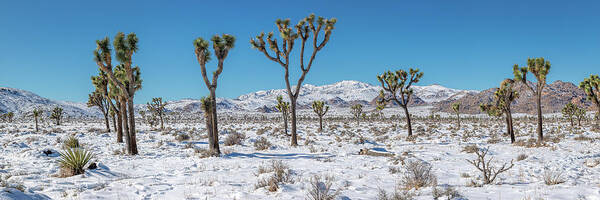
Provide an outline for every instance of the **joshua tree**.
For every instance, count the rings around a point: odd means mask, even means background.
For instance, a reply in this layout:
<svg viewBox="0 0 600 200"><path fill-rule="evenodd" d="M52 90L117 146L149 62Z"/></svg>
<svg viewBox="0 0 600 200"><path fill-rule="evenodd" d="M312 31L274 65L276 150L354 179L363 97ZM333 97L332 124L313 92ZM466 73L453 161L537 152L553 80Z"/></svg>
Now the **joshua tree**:
<svg viewBox="0 0 600 200"><path fill-rule="evenodd" d="M211 133L213 129L214 121L212 118L215 116L212 112L214 112L213 105L211 105L213 102L210 97L202 97L201 100L202 110L204 111L204 115L206 123L206 127L209 137L209 149L213 157L214 156L219 156L220 154L220 150L218 140L218 136L216 137L212 137L215 135L219 135L217 134L213 134Z"/></svg>
<svg viewBox="0 0 600 200"><path fill-rule="evenodd" d="M288 127L289 109L289 102L287 102L283 101L283 97L281 95L277 97L277 102L276 109L278 109L278 111L282 113L282 118L283 116L285 134L287 135L288 131Z"/></svg>
<svg viewBox="0 0 600 200"><path fill-rule="evenodd" d="M37 133L39 131L38 124L38 120L39 116L44 112L41 110L42 109L36 108L32 111L32 116L33 116L35 123L35 127Z"/></svg>
<svg viewBox="0 0 600 200"><path fill-rule="evenodd" d="M460 122L460 105L462 104L458 103L453 103L452 106L453 111L454 111L457 116L457 129L460 130L461 123Z"/></svg>
<svg viewBox="0 0 600 200"><path fill-rule="evenodd" d="M87 104L88 107L93 107L95 106L99 108L104 117L107 131L110 132L109 120L108 119L109 106L108 99L105 99L105 96L100 91L96 90L97 91L92 92L92 94L89 94L89 96Z"/></svg>
<svg viewBox="0 0 600 200"><path fill-rule="evenodd" d="M94 60L99 67L107 76L110 83L116 86L120 90L119 96L126 102L126 106L121 105L122 107L120 111L123 116L129 115L128 119L129 123L125 130L128 132L126 140L128 153L131 155L137 155L138 153L136 138L134 105L133 101L135 92L141 88L141 81L139 67L133 67L132 62L133 54L137 52L138 48L138 39L134 32L126 35L120 31L115 37L113 45L115 49L115 55L120 64L117 68L122 68L113 70L111 54L110 41L108 37L96 41L97 48L94 52Z"/></svg>
<svg viewBox="0 0 600 200"><path fill-rule="evenodd" d="M269 59L281 65L284 69L285 74L284 76L287 92L290 100L291 122L291 146L297 146L296 108L297 104L297 100L304 80L307 74L310 70L317 53L328 43L336 22L336 18L327 19L320 17L317 18L313 13L302 20L294 27L290 27L290 19L279 19L275 22L281 37L281 43L278 43L272 31L267 34L268 47L264 39L264 32L250 40L252 47L260 51ZM289 79L289 74L290 56L294 46L295 42L300 37L301 47L298 57L302 73L293 90ZM304 54L306 42L312 35L312 42L313 50L308 63L304 63ZM274 53L273 57L267 50L268 48ZM318 37L322 30L325 34L320 37ZM319 38L323 41L318 42Z"/></svg>
<svg viewBox="0 0 600 200"><path fill-rule="evenodd" d="M579 87L584 90L587 96L587 99L593 102L596 106L597 110L597 114L596 117L600 115L600 79L598 75L590 75L590 77L585 79L580 83ZM600 117L597 117L596 120L597 120L597 124L600 125Z"/></svg>
<svg viewBox="0 0 600 200"><path fill-rule="evenodd" d="M586 113L586 109L579 107L578 107L575 113L576 119L577 117L578 125L579 126L581 127L581 119L582 121L585 117Z"/></svg>
<svg viewBox="0 0 600 200"><path fill-rule="evenodd" d="M109 109L109 114L111 117L113 124L113 129L116 130L117 130L117 125L115 117L116 113L115 109L112 105ZM109 103L110 102L113 101L109 99Z"/></svg>
<svg viewBox="0 0 600 200"><path fill-rule="evenodd" d="M210 59L209 42L200 37L195 40L194 42L196 58L200 66L203 79L210 93L210 103L202 104L206 106L211 106L207 110L212 116L210 117L211 121L209 132L209 138L212 138L210 146L215 151L217 155L221 155L218 144L218 129L216 104L216 95L217 81L219 76L222 72L224 62L230 50L234 47L235 37L227 34L223 34L222 37L217 35L213 36L211 40L213 43L213 47L214 53L218 61L217 68L213 73L212 82L208 78L206 70L206 64Z"/></svg>
<svg viewBox="0 0 600 200"><path fill-rule="evenodd" d="M579 108L574 104L570 102L569 102L562 108L561 112L565 118L569 119L572 128L574 125L573 118L576 114Z"/></svg>
<svg viewBox="0 0 600 200"><path fill-rule="evenodd" d="M379 117L382 119L384 119L385 118L383 114L383 110L384 110L386 105L384 105L386 104L380 101L377 101L376 104L377 104L376 109L377 112Z"/></svg>
<svg viewBox="0 0 600 200"><path fill-rule="evenodd" d="M404 109L406 117L408 128L408 136L412 136L412 127L410 117L408 110L408 104L412 95L413 91L411 87L413 83L418 83L423 76L423 72L419 72L419 69L414 69L410 68L409 73L403 70L399 70L395 72L388 71L381 75L377 76L378 81L380 82L383 89L380 92L379 101L383 103L387 103L393 100L397 104ZM388 95L385 94L387 91Z"/></svg>
<svg viewBox="0 0 600 200"><path fill-rule="evenodd" d="M313 110L317 115L319 119L319 132L323 131L322 130L322 119L324 115L328 112L329 108L329 106L326 106L324 101L313 101L312 106Z"/></svg>
<svg viewBox="0 0 600 200"><path fill-rule="evenodd" d="M165 107L167 104L167 103L162 101L162 98L158 97L160 98L154 98L153 97L152 102L147 103L147 108L155 115L159 117L161 124L161 130L165 129L164 128L164 123L163 116L164 118Z"/></svg>
<svg viewBox="0 0 600 200"><path fill-rule="evenodd" d="M542 121L543 119L541 107L541 100L542 92L546 84L546 79L549 72L551 66L550 62L542 58L528 58L527 63L527 67L519 67L516 63L513 67L513 70L515 81L521 82L523 84L533 93L536 98L537 114L538 120L537 129L538 139L538 143L543 142L543 138ZM527 74L528 72L532 73L537 80L536 84L530 85L527 79Z"/></svg>
<svg viewBox="0 0 600 200"><path fill-rule="evenodd" d="M360 125L360 119L362 112L362 107L364 107L360 104L356 104L351 107L351 112L354 117L357 121L357 125Z"/></svg>
<svg viewBox="0 0 600 200"><path fill-rule="evenodd" d="M56 121L56 125L60 125L60 124L62 117L63 113L63 109L60 107L56 106L52 111L50 118L50 119L54 119Z"/></svg>
<svg viewBox="0 0 600 200"><path fill-rule="evenodd" d="M12 123L14 117L14 113L13 112L9 112L5 114L4 115L4 116L6 120L8 123Z"/></svg>
<svg viewBox="0 0 600 200"><path fill-rule="evenodd" d="M514 89L515 82L511 79L505 79L501 84L500 88L497 89L494 94L494 104L480 104L481 110L485 112L491 116L499 116L503 113L505 114L506 120L507 131L511 138L511 143L515 143L515 136L513 128L513 123L512 116L511 105L514 100L518 98L519 94Z"/></svg>

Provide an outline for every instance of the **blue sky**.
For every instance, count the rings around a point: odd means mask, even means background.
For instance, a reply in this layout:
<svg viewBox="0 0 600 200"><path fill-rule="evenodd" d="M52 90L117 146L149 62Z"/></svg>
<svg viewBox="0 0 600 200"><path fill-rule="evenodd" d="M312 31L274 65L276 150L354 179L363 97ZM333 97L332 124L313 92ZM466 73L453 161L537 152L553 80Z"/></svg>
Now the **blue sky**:
<svg viewBox="0 0 600 200"><path fill-rule="evenodd" d="M338 21L330 42L319 54L304 83L321 85L346 80L356 80L376 84L376 75L390 69L420 68L425 74L419 85L438 84L453 88L479 90L497 86L502 79L512 76L512 64L524 65L528 57L545 57L553 63L548 81L561 80L577 83L590 74L600 74L600 2L596 1L441 1L84 1L1 1L0 6L0 86L24 89L52 99L75 101L86 101L92 87L89 77L97 73L97 67L93 61L92 52L95 48L95 40L108 36L112 38L118 31L138 34L140 50L134 57L134 63L141 67L144 88L136 95L136 103L143 103L156 96L171 100L185 98L198 98L207 94L193 50L192 41L198 37L208 38L215 34L227 33L236 36L237 42L226 61L223 74L219 80L217 95L230 98L258 90L284 88L283 69L249 46L249 39L262 31L275 31L274 21L278 18L291 18L292 24L311 13L326 17L337 17ZM299 74L297 55L291 68L293 81ZM209 70L213 71L215 63L211 61Z"/></svg>

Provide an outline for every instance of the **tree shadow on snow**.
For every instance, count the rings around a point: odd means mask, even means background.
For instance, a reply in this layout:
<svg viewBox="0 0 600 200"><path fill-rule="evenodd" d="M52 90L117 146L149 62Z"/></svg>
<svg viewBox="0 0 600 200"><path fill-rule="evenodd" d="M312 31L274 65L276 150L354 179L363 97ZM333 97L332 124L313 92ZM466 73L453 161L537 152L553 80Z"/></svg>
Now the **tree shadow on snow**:
<svg viewBox="0 0 600 200"><path fill-rule="evenodd" d="M285 153L281 154L271 153L261 153L257 152L248 154L244 153L233 152L233 153L226 155L226 157L231 158L250 158L271 159L322 159L326 158L335 157L329 153L314 154L294 153Z"/></svg>

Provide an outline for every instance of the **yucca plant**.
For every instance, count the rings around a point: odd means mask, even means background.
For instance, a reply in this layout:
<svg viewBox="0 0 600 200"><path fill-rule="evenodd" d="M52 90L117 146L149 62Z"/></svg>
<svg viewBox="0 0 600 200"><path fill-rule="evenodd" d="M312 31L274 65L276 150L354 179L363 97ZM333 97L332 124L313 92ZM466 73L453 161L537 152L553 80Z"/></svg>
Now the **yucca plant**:
<svg viewBox="0 0 600 200"><path fill-rule="evenodd" d="M94 157L92 153L84 149L80 148L68 148L64 152L60 152L60 157L59 162L62 172L62 176L72 176L84 173L84 169L86 165L90 162L90 160Z"/></svg>
<svg viewBox="0 0 600 200"><path fill-rule="evenodd" d="M79 148L80 146L78 139L73 136L69 136L66 140L63 141L63 148L66 149Z"/></svg>

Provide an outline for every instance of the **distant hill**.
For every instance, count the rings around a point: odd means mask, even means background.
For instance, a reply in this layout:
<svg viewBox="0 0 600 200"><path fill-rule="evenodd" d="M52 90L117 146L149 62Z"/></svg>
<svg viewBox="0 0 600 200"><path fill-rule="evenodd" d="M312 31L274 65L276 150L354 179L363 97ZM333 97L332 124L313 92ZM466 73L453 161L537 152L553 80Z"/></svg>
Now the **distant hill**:
<svg viewBox="0 0 600 200"><path fill-rule="evenodd" d="M560 81L556 81L547 85L542 92L542 113L558 113L567 103L571 102L577 105L587 108L588 110L592 110L592 102L586 100L585 92L572 83ZM449 99L436 103L433 110L445 112L451 112L451 105L457 102L462 105L462 112L472 114L482 113L479 108L479 104L484 103L491 103L494 97L494 93L498 88L491 88L477 93L464 95L463 97L456 99ZM536 114L536 110L535 95L523 84L519 83L515 86L518 92L519 90L520 96L512 105L513 112L518 113Z"/></svg>

